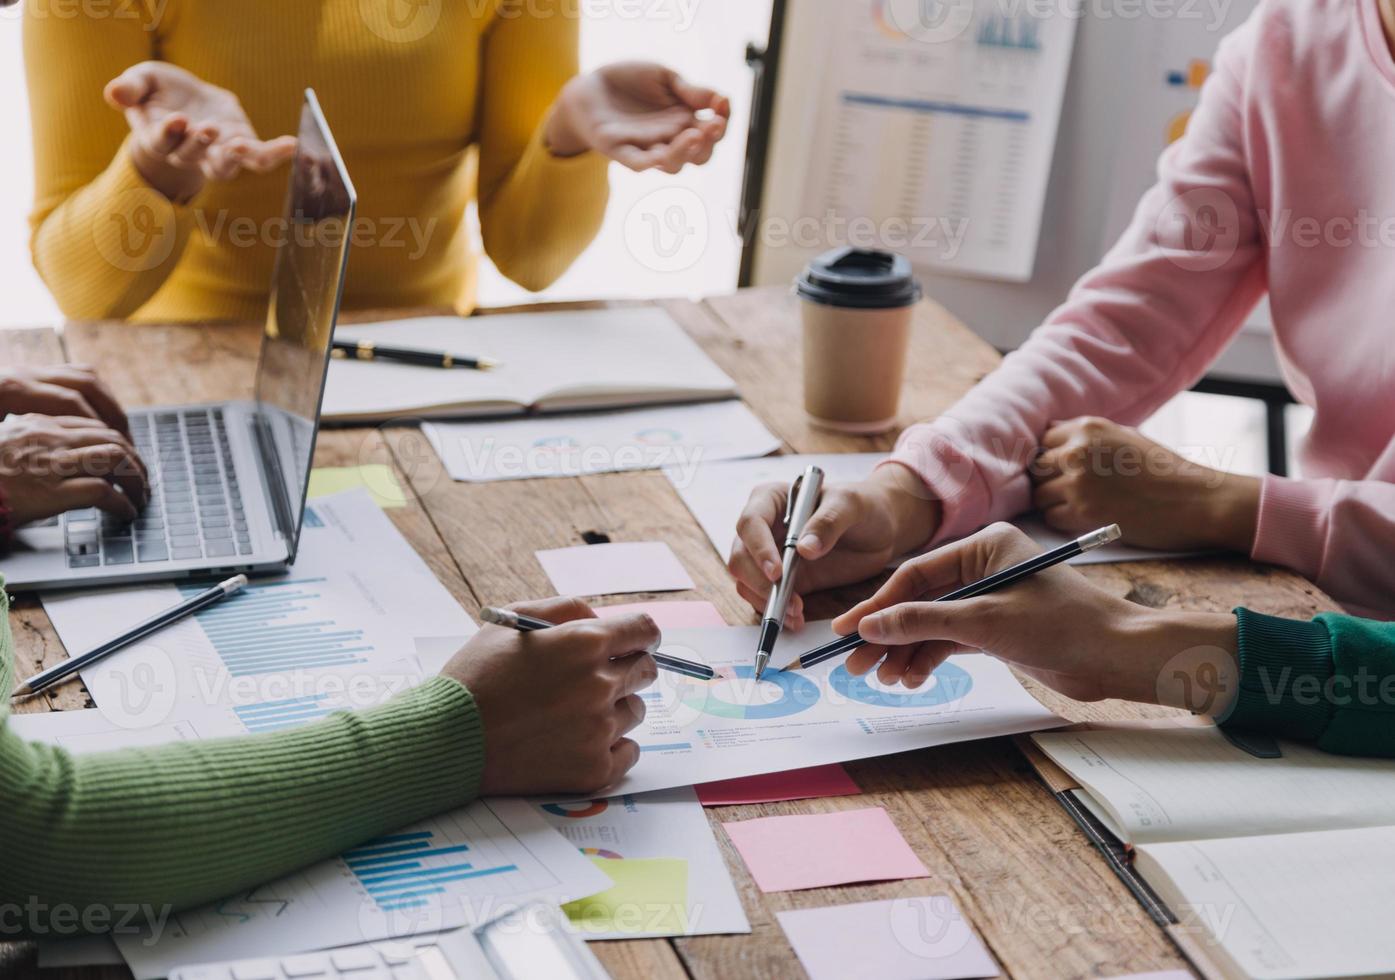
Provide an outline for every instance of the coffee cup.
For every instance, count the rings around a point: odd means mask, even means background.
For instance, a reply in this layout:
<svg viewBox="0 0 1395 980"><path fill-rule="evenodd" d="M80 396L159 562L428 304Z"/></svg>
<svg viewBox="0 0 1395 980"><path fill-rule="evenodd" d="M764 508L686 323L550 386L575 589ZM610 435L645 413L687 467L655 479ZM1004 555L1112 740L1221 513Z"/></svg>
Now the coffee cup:
<svg viewBox="0 0 1395 980"><path fill-rule="evenodd" d="M891 252L844 247L824 254L811 261L796 281L795 292L802 300L805 410L814 426L843 433L874 434L892 429L897 422L913 309L923 293L907 259Z"/></svg>

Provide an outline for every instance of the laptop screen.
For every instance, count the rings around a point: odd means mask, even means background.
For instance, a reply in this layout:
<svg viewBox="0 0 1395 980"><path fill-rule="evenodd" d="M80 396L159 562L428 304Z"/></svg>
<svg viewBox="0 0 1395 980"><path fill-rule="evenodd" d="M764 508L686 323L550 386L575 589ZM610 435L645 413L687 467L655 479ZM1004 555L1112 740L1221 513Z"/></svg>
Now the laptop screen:
<svg viewBox="0 0 1395 980"><path fill-rule="evenodd" d="M269 483L277 527L287 537L292 559L297 548L332 337L341 296L356 205L356 193L313 91L307 89L298 134L298 146L290 178L283 239L278 241L268 314L257 373L258 436Z"/></svg>

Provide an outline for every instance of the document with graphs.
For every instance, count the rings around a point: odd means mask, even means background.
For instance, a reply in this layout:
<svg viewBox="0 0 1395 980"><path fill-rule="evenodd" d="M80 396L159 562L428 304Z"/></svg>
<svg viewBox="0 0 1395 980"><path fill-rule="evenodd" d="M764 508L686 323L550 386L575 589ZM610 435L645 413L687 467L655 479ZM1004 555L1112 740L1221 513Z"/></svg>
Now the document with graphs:
<svg viewBox="0 0 1395 980"><path fill-rule="evenodd" d="M641 747L641 761L612 791L634 793L895 753L925 747L1051 728L1063 722L1034 699L1003 663L980 653L950 657L920 689L884 685L873 675L853 676L839 657L804 671L773 670L834 635L825 621L782 635L762 680L756 682L752 662L760 627L733 627L666 631L662 652L715 667L718 675L708 682L664 671L652 687L640 693L648 709L644 723L630 735Z"/></svg>
<svg viewBox="0 0 1395 980"><path fill-rule="evenodd" d="M1303 744L1281 742L1279 758L1259 758L1231 742L1216 728L1191 725L1043 733L1032 737L1047 756L1080 784L1073 796L1106 830L1133 849L1135 868L1225 977L1276 980L1321 977L1388 976L1395 972L1395 934L1389 927L1390 882L1395 879L1395 760L1337 757Z"/></svg>
<svg viewBox="0 0 1395 980"><path fill-rule="evenodd" d="M1031 278L1079 9L1074 0L1050 4L1004 4L981 0L852 0L832 6L821 77L824 86L805 185L803 221L824 227L824 237L862 246L877 245L901 252L919 266L1021 282ZM810 230L791 228L797 237Z"/></svg>

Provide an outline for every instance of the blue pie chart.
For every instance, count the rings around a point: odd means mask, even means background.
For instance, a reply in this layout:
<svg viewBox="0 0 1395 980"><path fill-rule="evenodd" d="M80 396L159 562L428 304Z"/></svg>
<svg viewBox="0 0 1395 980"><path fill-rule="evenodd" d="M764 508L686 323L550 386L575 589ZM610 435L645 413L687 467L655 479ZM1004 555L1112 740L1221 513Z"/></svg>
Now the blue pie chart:
<svg viewBox="0 0 1395 980"><path fill-rule="evenodd" d="M891 691L874 688L868 682L869 675L856 676L849 673L844 665L840 665L828 675L830 688L852 701L878 707L901 709L938 707L961 699L973 688L972 677L966 670L950 662L940 666L921 689L915 690L901 688Z"/></svg>
<svg viewBox="0 0 1395 980"><path fill-rule="evenodd" d="M767 671L759 683L762 690L767 685L774 685L780 689L779 697L772 701L743 704L718 698L711 687L711 682L685 686L682 701L687 706L712 716L731 719L759 720L772 719L790 716L809 708L820 700L819 686L809 679L790 672ZM754 688L754 668L750 666L738 666L722 669L717 680L751 680Z"/></svg>

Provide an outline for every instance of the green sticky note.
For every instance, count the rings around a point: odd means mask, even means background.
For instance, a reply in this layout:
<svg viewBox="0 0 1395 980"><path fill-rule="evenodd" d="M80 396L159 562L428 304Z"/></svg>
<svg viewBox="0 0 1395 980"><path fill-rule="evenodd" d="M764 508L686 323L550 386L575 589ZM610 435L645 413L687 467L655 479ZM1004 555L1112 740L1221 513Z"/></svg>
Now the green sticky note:
<svg viewBox="0 0 1395 980"><path fill-rule="evenodd" d="M591 857L592 861L613 880L614 886L605 892L562 906L571 921L584 935L617 933L635 937L684 935L688 929L687 889L688 863L685 859L662 858L648 859L618 859Z"/></svg>
<svg viewBox="0 0 1395 980"><path fill-rule="evenodd" d="M400 508L406 505L406 497L390 467L383 463L348 467L325 467L312 469L309 484L309 497L313 498L326 496L358 488L365 488L381 508Z"/></svg>

